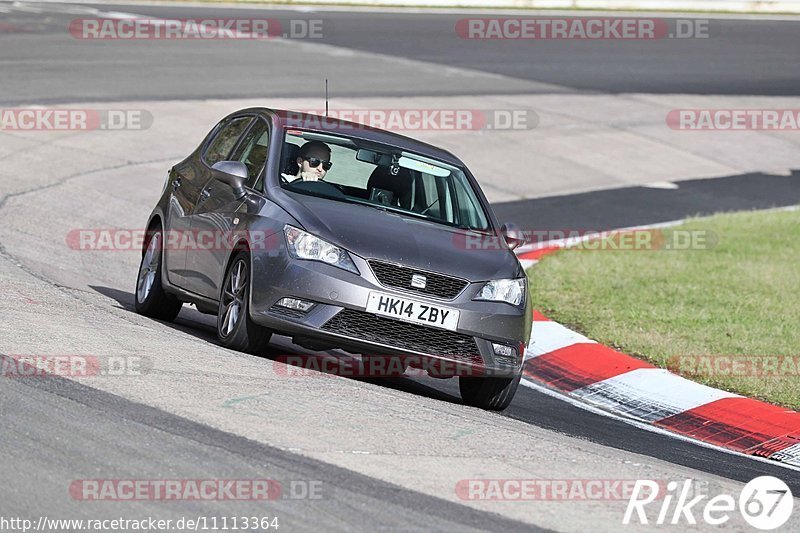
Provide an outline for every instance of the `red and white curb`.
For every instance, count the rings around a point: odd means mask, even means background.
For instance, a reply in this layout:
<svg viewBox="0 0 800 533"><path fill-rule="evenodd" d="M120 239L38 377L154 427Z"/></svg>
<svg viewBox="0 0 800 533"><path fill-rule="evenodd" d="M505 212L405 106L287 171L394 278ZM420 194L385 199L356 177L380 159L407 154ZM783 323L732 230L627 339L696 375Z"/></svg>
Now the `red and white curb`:
<svg viewBox="0 0 800 533"><path fill-rule="evenodd" d="M612 413L626 419L657 428L690 440L763 459L778 461L785 465L800 467L800 413L760 401L702 385L600 344L534 311L532 332L523 369L523 376L529 383L541 385L578 403ZM551 250L536 255L537 261L540 257Z"/></svg>

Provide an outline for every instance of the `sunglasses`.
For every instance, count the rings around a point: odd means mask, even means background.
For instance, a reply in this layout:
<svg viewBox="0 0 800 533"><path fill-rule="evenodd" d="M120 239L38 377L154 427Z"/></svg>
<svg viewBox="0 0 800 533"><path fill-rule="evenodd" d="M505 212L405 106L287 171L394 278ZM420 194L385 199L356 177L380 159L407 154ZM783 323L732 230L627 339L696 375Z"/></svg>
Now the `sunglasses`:
<svg viewBox="0 0 800 533"><path fill-rule="evenodd" d="M321 163L323 170L328 171L332 166L332 162L312 157L303 157L309 164L309 168L317 168Z"/></svg>

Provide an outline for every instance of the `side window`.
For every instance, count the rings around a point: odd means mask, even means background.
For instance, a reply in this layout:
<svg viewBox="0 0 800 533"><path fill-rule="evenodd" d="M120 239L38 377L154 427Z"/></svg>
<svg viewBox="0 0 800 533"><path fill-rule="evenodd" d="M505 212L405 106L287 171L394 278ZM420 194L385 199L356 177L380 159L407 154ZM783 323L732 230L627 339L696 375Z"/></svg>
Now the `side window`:
<svg viewBox="0 0 800 533"><path fill-rule="evenodd" d="M244 137L235 152L230 159L234 161L239 161L245 164L248 170L249 177L248 186L255 188L260 174L265 165L267 159L269 147L269 129L267 123L261 119L257 119L255 123Z"/></svg>
<svg viewBox="0 0 800 533"><path fill-rule="evenodd" d="M237 141L251 120L250 116L249 117L236 118L223 125L209 145L203 156L204 161L211 167L217 162L226 160Z"/></svg>

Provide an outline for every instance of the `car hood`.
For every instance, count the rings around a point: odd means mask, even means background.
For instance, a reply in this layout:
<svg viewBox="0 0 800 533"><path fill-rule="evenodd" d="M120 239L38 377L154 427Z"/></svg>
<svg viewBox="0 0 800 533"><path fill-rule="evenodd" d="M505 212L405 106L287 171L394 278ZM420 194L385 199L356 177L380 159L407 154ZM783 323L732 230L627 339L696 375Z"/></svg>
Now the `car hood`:
<svg viewBox="0 0 800 533"><path fill-rule="evenodd" d="M476 233L467 233L462 230L367 206L305 195L290 194L293 199L292 213L306 230L341 247L365 259L376 259L405 265L423 270L448 274L475 282L525 276L519 263L512 252L494 236L487 237Z"/></svg>

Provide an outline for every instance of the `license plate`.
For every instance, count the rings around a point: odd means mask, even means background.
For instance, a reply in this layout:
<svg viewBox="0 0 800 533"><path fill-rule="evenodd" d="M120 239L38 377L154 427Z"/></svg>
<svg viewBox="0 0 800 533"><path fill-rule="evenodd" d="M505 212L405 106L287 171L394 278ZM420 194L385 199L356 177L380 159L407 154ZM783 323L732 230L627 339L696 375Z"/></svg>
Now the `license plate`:
<svg viewBox="0 0 800 533"><path fill-rule="evenodd" d="M370 292L367 304L367 311L376 314L418 324L441 328L454 331L458 328L459 310L429 304L418 301L378 292Z"/></svg>

